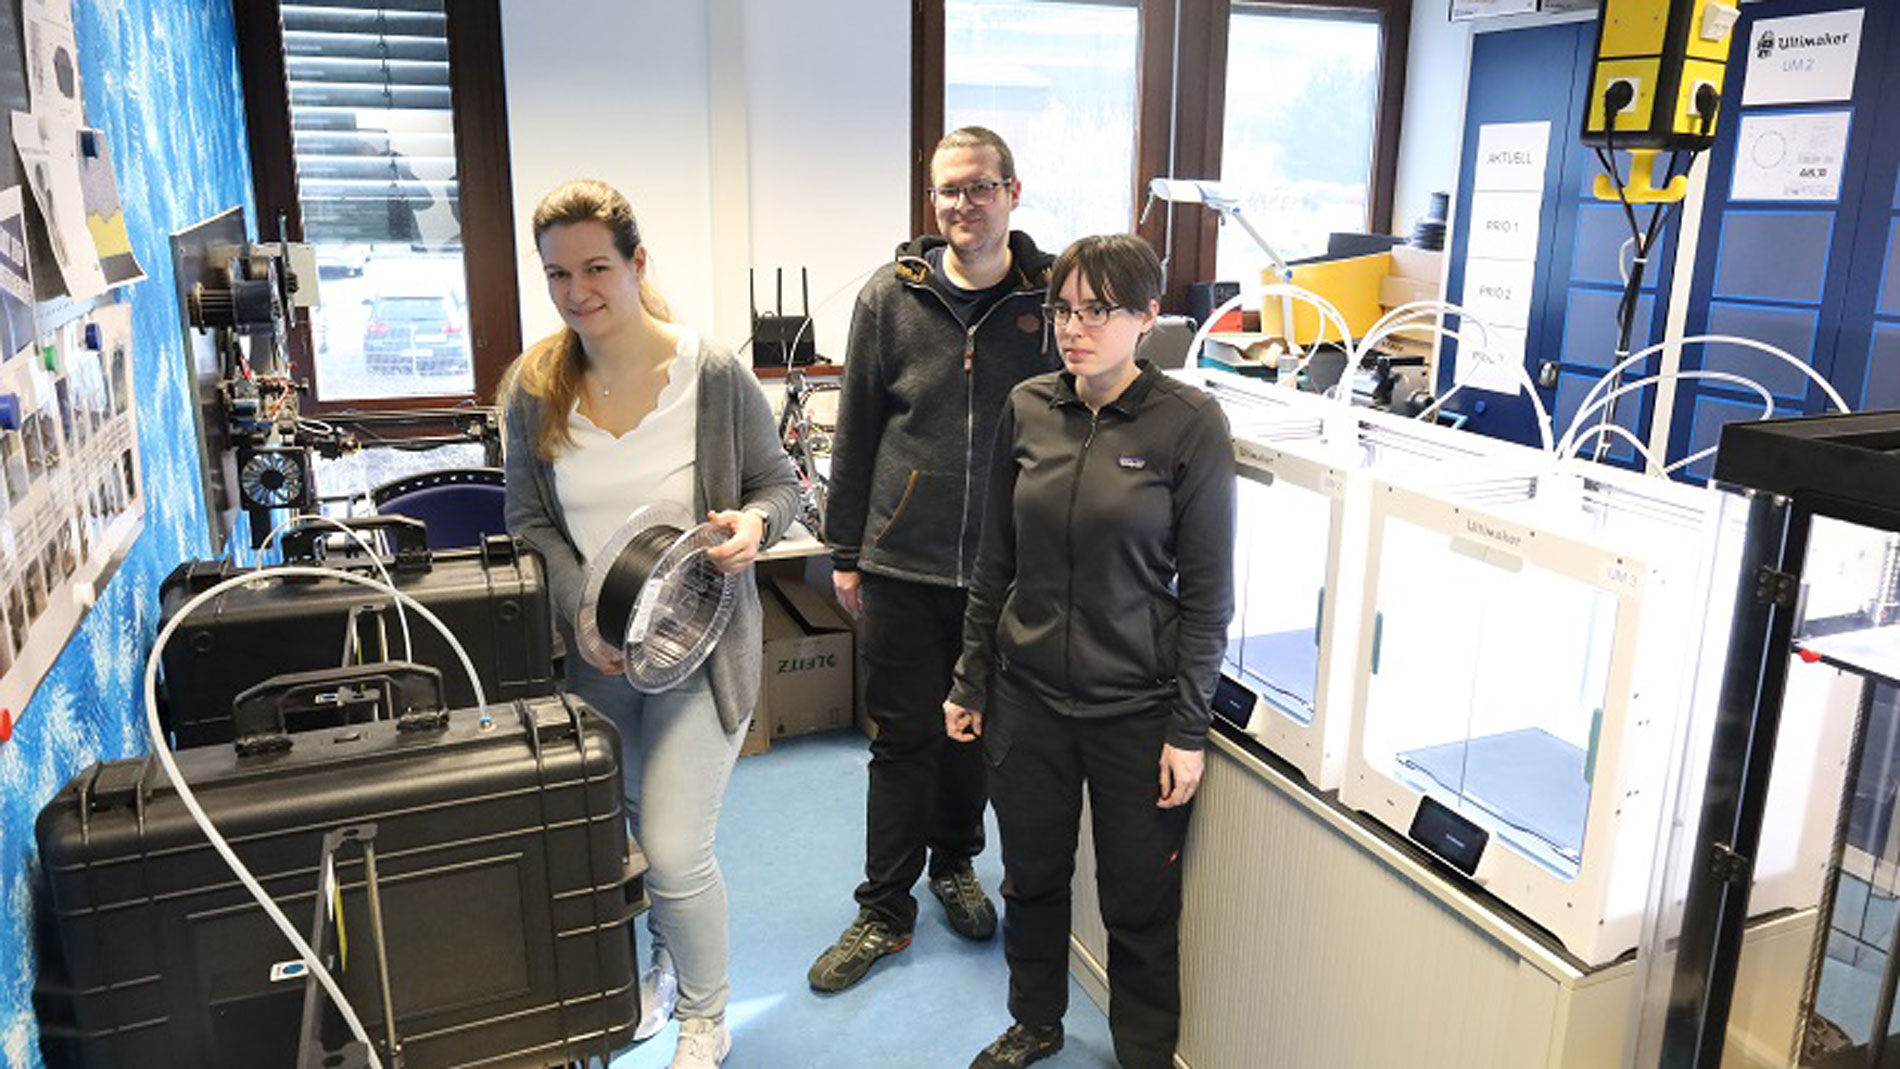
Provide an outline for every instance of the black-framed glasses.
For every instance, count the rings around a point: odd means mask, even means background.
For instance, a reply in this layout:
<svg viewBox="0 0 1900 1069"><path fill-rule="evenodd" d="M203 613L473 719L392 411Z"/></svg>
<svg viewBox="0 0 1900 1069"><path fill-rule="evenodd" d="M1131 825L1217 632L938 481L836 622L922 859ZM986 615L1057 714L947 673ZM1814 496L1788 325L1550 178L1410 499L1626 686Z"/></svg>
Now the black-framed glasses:
<svg viewBox="0 0 1900 1069"><path fill-rule="evenodd" d="M1105 325L1113 312L1125 306L1094 301L1073 307L1065 303L1052 303L1043 305L1042 309L1047 319L1056 327L1062 327L1073 317L1085 327L1098 328Z"/></svg>
<svg viewBox="0 0 1900 1069"><path fill-rule="evenodd" d="M992 204L1000 191L1008 187L1010 179L977 181L958 186L947 185L930 187L926 192L930 200L940 206L954 205L964 197L972 205L980 207Z"/></svg>

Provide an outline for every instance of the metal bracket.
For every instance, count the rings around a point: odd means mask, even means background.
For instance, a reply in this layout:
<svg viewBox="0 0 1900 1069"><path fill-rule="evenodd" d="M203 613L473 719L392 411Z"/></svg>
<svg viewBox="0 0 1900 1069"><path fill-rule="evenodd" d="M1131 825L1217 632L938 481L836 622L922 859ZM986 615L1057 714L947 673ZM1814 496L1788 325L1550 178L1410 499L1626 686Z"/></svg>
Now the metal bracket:
<svg viewBox="0 0 1900 1069"><path fill-rule="evenodd" d="M1796 603L1799 590L1799 578L1794 574L1763 565L1756 572L1755 596L1758 603L1772 605L1779 608L1792 608Z"/></svg>
<svg viewBox="0 0 1900 1069"><path fill-rule="evenodd" d="M335 876L335 859L347 843L359 846L362 855L363 885L369 913L371 947L374 952L384 1029L385 1066L389 1069L403 1069L404 1054L397 1030L390 983L388 954L382 913L375 844L377 824L367 822L337 828L325 834L319 859L319 879L310 943L334 974L347 971L341 902L341 887ZM325 1008L329 1001L312 972L306 974L297 1069L359 1069L368 1064L367 1048L353 1038L328 1043ZM333 923L329 911L334 902L338 911Z"/></svg>
<svg viewBox="0 0 1900 1069"><path fill-rule="evenodd" d="M1752 875L1752 859L1738 853L1723 843L1713 843L1711 847L1710 867L1712 871L1717 877L1730 884L1739 885L1746 883Z"/></svg>

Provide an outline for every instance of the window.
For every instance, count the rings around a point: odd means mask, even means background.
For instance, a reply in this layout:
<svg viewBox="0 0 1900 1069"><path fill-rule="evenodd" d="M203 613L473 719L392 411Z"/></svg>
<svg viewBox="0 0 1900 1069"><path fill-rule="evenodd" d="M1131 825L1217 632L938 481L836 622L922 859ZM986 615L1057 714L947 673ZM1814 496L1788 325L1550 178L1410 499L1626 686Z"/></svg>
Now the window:
<svg viewBox="0 0 1900 1069"><path fill-rule="evenodd" d="M1049 3L1036 0L946 0L944 129L980 124L1004 134L1025 181L1022 205L1012 217L1013 225L1033 235L1042 246L1055 250L1082 235L1124 229L1133 212L1134 141L1128 134L1135 126L1139 37L1138 12L1133 3ZM1102 175L1129 175L1129 182L1102 182Z"/></svg>
<svg viewBox="0 0 1900 1069"><path fill-rule="evenodd" d="M1411 0L1287 0L1274 4L1221 0L920 0L914 31L914 183L921 191L931 148L944 131L972 122L993 126L1012 145L1024 182L1024 202L1014 222L1051 250L1084 233L1138 229L1161 250L1170 267L1168 308L1181 309L1185 284L1196 280L1258 278L1266 256L1237 228L1220 228L1215 215L1193 204L1147 210L1145 189L1151 177L1216 178L1245 198L1250 221L1287 257L1322 251L1329 231L1388 231ZM920 232L934 223L920 197L912 219Z"/></svg>
<svg viewBox="0 0 1900 1069"><path fill-rule="evenodd" d="M289 131L259 143L260 118L251 125L262 237L274 237L280 212L293 234L314 246L321 302L291 343L298 370L314 387L305 409L426 404L489 395L502 368L520 347L506 141L499 80L499 25L494 0L309 0L238 6L248 111L279 116Z"/></svg>
<svg viewBox="0 0 1900 1069"><path fill-rule="evenodd" d="M1377 12L1345 9L1305 9L1236 4L1230 20L1220 176L1224 186L1242 198L1245 214L1280 255L1288 260L1324 253L1330 232L1365 230L1371 223L1373 153L1380 85L1380 26ZM1270 263L1266 253L1238 227L1224 226L1217 243L1216 278L1257 281Z"/></svg>

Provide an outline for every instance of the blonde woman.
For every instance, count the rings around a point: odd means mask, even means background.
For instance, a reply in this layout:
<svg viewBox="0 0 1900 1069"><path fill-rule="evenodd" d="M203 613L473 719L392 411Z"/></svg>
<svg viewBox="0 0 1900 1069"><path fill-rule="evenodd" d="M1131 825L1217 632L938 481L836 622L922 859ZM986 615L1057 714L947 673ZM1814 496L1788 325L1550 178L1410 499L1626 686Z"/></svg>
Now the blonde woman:
<svg viewBox="0 0 1900 1069"><path fill-rule="evenodd" d="M795 516L797 483L759 384L730 354L674 322L647 278L648 254L627 199L604 183L580 179L552 190L535 210L532 226L550 294L566 327L525 352L510 372L506 403L507 526L543 555L559 622L570 652L587 563L634 510L652 502L675 501L733 532L731 539L707 553L723 571L744 574L730 626L702 668L667 694L643 695L626 682L618 657L602 664L570 657L568 687L617 724L622 740L622 771L638 840L647 856L655 952L670 955L677 973L680 1034L673 1069L704 1069L721 1064L732 1042L723 1017L729 989L725 892L713 840L725 788L757 699L761 651L760 606L750 568L760 549L776 540Z"/></svg>

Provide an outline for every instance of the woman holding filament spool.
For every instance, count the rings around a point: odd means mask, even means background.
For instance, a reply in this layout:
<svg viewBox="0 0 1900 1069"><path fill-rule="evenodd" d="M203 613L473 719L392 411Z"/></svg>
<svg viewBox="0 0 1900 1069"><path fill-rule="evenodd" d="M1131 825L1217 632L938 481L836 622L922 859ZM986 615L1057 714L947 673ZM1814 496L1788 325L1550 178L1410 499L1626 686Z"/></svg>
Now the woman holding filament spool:
<svg viewBox="0 0 1900 1069"><path fill-rule="evenodd" d="M1085 786L1088 793L1102 917L1108 933L1109 1025L1121 1069L1162 1069L1173 1066L1180 1008L1178 967L1181 861L1191 803L1201 778L1210 705L1233 605L1234 460L1226 420L1211 397L1135 359L1136 346L1156 319L1163 275L1156 254L1141 238L1126 234L1081 238L1057 256L1044 308L1065 368L1021 382L1008 398L997 433L984 530L964 621L964 646L943 715L951 738L982 740L1002 842L1005 952L1010 972L1008 1007L1014 1023L972 1062L972 1069L1016 1069L1059 1051L1067 999L1072 874Z"/></svg>
<svg viewBox="0 0 1900 1069"><path fill-rule="evenodd" d="M531 221L551 297L566 327L529 348L510 369L505 390L507 526L544 556L552 598L569 653L568 687L619 727L627 802L647 861L655 962L647 981L676 968L680 1030L674 1069L718 1066L731 1045L724 1014L728 991L725 887L713 851L723 794L759 693L762 619L751 563L791 524L797 505L797 481L758 383L730 354L676 323L647 277L649 256L626 198L602 182L576 179L557 187L540 202ZM713 566L707 574L732 576L730 622L703 663L662 693L636 689L618 637L659 630L644 610L635 624L627 595L654 567L666 567L664 544L688 537L678 526L651 526L628 541L625 532L645 514L670 508L703 535L689 567ZM649 1007L639 1039L664 1024Z"/></svg>

